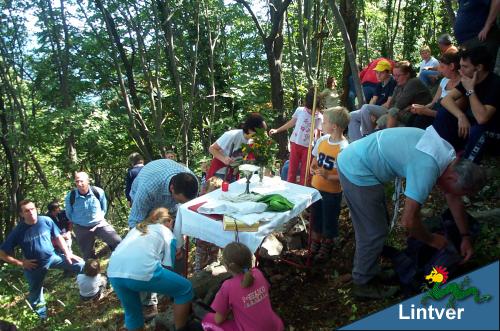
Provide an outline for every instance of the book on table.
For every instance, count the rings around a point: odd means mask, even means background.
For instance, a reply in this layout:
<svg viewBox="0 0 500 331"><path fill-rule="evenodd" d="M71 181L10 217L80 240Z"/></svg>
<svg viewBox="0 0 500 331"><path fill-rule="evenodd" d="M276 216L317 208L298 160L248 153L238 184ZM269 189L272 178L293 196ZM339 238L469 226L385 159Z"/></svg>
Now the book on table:
<svg viewBox="0 0 500 331"><path fill-rule="evenodd" d="M259 228L259 222L257 222L251 225L249 225L230 216L226 215L224 215L223 220L223 229L226 231L250 232L257 232Z"/></svg>

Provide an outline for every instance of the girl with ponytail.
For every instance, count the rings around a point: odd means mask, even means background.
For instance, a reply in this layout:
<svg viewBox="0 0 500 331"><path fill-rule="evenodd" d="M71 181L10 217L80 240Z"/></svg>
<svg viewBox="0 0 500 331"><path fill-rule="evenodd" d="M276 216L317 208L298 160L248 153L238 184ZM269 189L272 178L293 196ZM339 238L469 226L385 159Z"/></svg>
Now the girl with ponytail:
<svg viewBox="0 0 500 331"><path fill-rule="evenodd" d="M269 284L260 270L256 268L252 268L252 253L245 245L237 242L232 242L225 247L222 254L223 262L227 270L234 276L224 282L211 305L211 308L216 312L207 314L202 323L203 327L205 331L249 331L253 330L266 331L280 331L284 329L283 323L276 313L272 309L269 294Z"/></svg>

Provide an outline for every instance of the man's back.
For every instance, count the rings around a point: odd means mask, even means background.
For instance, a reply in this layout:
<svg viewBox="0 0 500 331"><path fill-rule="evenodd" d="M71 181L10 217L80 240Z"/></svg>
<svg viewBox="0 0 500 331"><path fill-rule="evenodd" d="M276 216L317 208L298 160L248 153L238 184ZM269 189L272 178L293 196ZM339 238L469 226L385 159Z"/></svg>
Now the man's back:
<svg viewBox="0 0 500 331"><path fill-rule="evenodd" d="M440 168L436 160L428 154L418 149L417 145L426 131L416 128L403 127L382 130L354 142L344 149L338 158L338 166L342 174L354 184L360 186L369 186L382 184L390 181L397 177L406 178L406 186L405 195L420 203L424 202L440 174ZM436 140L443 141L438 136Z"/></svg>
<svg viewBox="0 0 500 331"><path fill-rule="evenodd" d="M132 184L132 189L130 194L133 202L129 218L129 227L132 228L139 222L145 219L150 211L158 207L167 207L171 212L175 212L177 203L173 198L170 191L170 181L172 177L180 173L186 172L191 174L196 177L189 168L172 160L166 159L160 159L150 162L144 166Z"/></svg>

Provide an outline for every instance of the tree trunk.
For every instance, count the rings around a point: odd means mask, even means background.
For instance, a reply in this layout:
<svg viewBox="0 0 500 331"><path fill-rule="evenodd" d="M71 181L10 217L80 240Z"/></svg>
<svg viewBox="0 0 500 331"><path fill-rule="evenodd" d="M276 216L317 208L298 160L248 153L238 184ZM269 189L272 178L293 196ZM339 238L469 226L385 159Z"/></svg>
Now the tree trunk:
<svg viewBox="0 0 500 331"><path fill-rule="evenodd" d="M394 45L398 30L399 23L400 19L401 6L402 0L399 0L396 14L396 23L393 30L388 49L388 56L391 60L394 56Z"/></svg>
<svg viewBox="0 0 500 331"><path fill-rule="evenodd" d="M210 86L210 90L211 108L209 116L209 125L208 138L209 144L213 144L213 124L215 120L216 104L216 97L215 74L215 63L214 59L215 57L214 53L220 33L219 29L217 29L217 34L213 39L212 34L212 30L210 21L209 17L208 6L204 1L205 20L207 28L208 39L209 45L209 70Z"/></svg>
<svg viewBox="0 0 500 331"><path fill-rule="evenodd" d="M141 150L142 154L147 162L153 159L154 151L151 142L148 128L140 113L140 102L137 93L135 81L133 73L132 64L129 62L123 45L118 34L115 23L109 12L104 7L101 0L93 0L103 16L106 27L111 44L114 51L111 57L115 66L120 86L122 96L129 119L130 126L128 129L137 144ZM120 66L116 57L115 51L118 52L120 59L125 69L129 90L132 100L132 104L128 95ZM89 24L88 16L86 17ZM100 36L96 33L97 38Z"/></svg>
<svg viewBox="0 0 500 331"><path fill-rule="evenodd" d="M20 194L19 163L18 158L15 152L14 148L12 148L9 142L9 127L7 119L7 113L4 101L4 93L2 85L4 82L0 78L0 117L1 133L0 141L4 150L8 167L8 171L10 180L7 183L9 202L8 212L9 216L7 220L7 223L4 229L4 233L7 234L15 225L17 217L17 210L18 198L22 195Z"/></svg>
<svg viewBox="0 0 500 331"><path fill-rule="evenodd" d="M235 0L244 6L250 14L263 41L270 75L271 85L271 101L274 109L278 114L278 121L277 125L282 125L285 121L284 96L281 65L284 41L283 36L283 30L284 14L292 0L287 0L283 1L279 0L270 1L269 5L271 25L270 31L268 35L265 34L260 24L249 3L244 0ZM278 157L283 160L287 157L287 140L286 133L279 133L277 137L279 148Z"/></svg>
<svg viewBox="0 0 500 331"><path fill-rule="evenodd" d="M445 0L444 2L445 6L448 16L448 17L450 21L450 24L453 28L455 21L455 15L452 4L451 0Z"/></svg>
<svg viewBox="0 0 500 331"><path fill-rule="evenodd" d="M297 108L299 105L299 97L297 87L296 73L293 55L293 50L292 45L294 44L293 39L291 35L291 30L290 25L288 21L288 10L285 15L286 19L287 33L288 44L289 54L289 60L291 67L292 76L293 88L294 86L293 93L293 108Z"/></svg>
<svg viewBox="0 0 500 331"><path fill-rule="evenodd" d="M308 22L307 27L304 24L304 15L305 7L303 10L303 4L302 0L298 0L297 5L298 3L297 10L298 14L299 32L299 46L301 53L302 62L307 81L309 86L312 86L313 82L311 71L311 62L309 58L309 54L310 54L308 45L309 35L310 34L309 29L310 24Z"/></svg>
<svg viewBox="0 0 500 331"><path fill-rule="evenodd" d="M329 4L331 8L337 25L341 33L344 43L347 57L347 61L349 65L350 71L352 75L357 97L359 109L364 102L364 97L359 76L358 68L357 68L355 51L353 48L353 43L351 43L351 39L346 26L343 18L337 5L334 0L328 0ZM344 75L344 93L343 97L344 103L347 98L348 90L348 84L346 80L348 78Z"/></svg>
<svg viewBox="0 0 500 331"><path fill-rule="evenodd" d="M175 54L175 48L172 25L172 12L167 2L163 0L155 0L158 8L159 17L166 41L166 53L168 57L168 67L172 80L172 86L176 92L175 96L177 112L182 120L181 124L184 128L182 134L184 138L187 133L186 118L184 107L184 100L182 92L182 84L178 68L177 60ZM187 152L183 151L183 156L185 156ZM184 149L187 150L188 146L184 146Z"/></svg>

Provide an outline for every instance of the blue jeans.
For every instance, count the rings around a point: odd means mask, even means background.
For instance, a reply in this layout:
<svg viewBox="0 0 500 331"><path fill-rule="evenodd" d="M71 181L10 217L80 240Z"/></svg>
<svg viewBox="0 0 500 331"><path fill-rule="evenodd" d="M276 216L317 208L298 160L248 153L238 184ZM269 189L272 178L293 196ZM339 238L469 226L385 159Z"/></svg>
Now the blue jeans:
<svg viewBox="0 0 500 331"><path fill-rule="evenodd" d="M438 78L440 74L438 71L430 70L423 70L419 75L419 79L428 87L437 81L437 77ZM431 77L436 77L436 80L433 82L431 81Z"/></svg>
<svg viewBox="0 0 500 331"><path fill-rule="evenodd" d="M144 322L140 292L153 292L163 294L174 298L174 304L183 304L191 301L193 297L192 286L190 281L174 272L164 268L159 264L152 277L149 281L142 281L125 278L110 277L109 280L124 309L125 315L125 326L130 330L139 328L143 326Z"/></svg>
<svg viewBox="0 0 500 331"><path fill-rule="evenodd" d="M313 222L313 228L314 232L321 234L324 238L331 239L338 237L338 219L340 214L341 208L342 192L338 193L331 193L320 191L322 198L313 204L313 213L314 217Z"/></svg>
<svg viewBox="0 0 500 331"><path fill-rule="evenodd" d="M47 318L47 311L43 294L43 281L49 268L54 268L63 269L75 273L79 273L83 270L84 262L74 262L71 264L67 263L65 256L61 254L56 254L51 256L48 262L44 265L31 270L24 269L24 275L28 282L29 286L29 290L28 301L40 318Z"/></svg>
<svg viewBox="0 0 500 331"><path fill-rule="evenodd" d="M361 104L369 103L371 99L374 95L376 91L377 83L367 82L366 82L362 84L363 93L364 95L365 101L360 103Z"/></svg>

